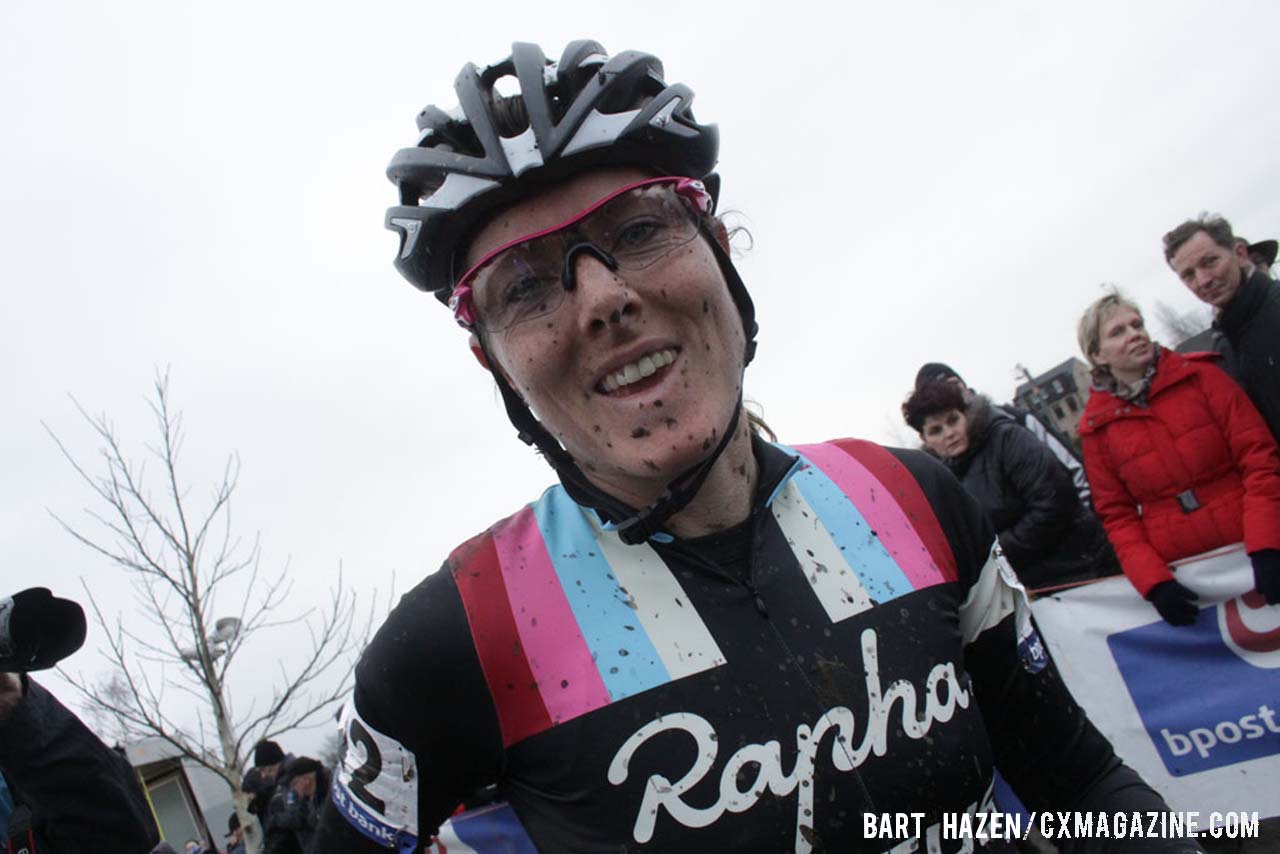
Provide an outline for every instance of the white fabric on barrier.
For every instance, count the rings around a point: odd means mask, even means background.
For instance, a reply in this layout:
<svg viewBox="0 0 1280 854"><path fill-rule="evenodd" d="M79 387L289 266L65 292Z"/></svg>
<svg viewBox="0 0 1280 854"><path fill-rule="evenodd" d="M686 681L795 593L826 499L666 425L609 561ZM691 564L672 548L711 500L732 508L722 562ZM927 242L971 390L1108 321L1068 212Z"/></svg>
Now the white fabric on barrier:
<svg viewBox="0 0 1280 854"><path fill-rule="evenodd" d="M1169 627L1122 575L1035 600L1032 607L1042 635L1067 685L1098 728L1111 740L1118 754L1164 796L1175 811L1256 811L1263 817L1280 815L1280 606L1266 606L1252 590L1253 576L1247 555L1239 545L1180 562L1176 578L1199 595L1202 610L1194 626Z"/></svg>

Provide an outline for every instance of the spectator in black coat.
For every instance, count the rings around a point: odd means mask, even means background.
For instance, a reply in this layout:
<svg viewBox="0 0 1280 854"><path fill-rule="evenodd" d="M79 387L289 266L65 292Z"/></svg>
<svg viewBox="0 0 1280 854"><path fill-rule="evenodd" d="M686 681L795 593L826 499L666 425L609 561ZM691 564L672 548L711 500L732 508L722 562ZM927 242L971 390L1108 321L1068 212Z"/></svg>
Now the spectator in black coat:
<svg viewBox="0 0 1280 854"><path fill-rule="evenodd" d="M1184 222L1163 237L1166 262L1197 298L1215 308L1215 348L1224 355L1224 367L1236 378L1264 418L1274 438L1280 443L1280 285L1250 261L1249 250L1265 244L1246 245L1236 239L1229 222L1221 217L1206 215ZM1260 259L1274 261L1276 248L1272 244Z"/></svg>
<svg viewBox="0 0 1280 854"><path fill-rule="evenodd" d="M292 758L284 753L279 744L270 740L262 740L255 745L253 767L245 774L241 784L241 789L252 796L247 808L249 812L257 817L264 826L268 807L280 779Z"/></svg>
<svg viewBox="0 0 1280 854"><path fill-rule="evenodd" d="M1117 574L1120 568L1099 522L1081 503L1067 470L1050 451L1007 413L979 395L966 406L961 391L951 382L928 383L913 393L902 407L907 423L919 433L926 449L943 460L987 513L997 531L1000 544L1022 583L1030 589L1048 587Z"/></svg>
<svg viewBox="0 0 1280 854"><path fill-rule="evenodd" d="M267 814L265 854L302 854L306 851L315 832L320 811L327 799L330 782L328 772L318 760L304 756L290 762L271 801Z"/></svg>
<svg viewBox="0 0 1280 854"><path fill-rule="evenodd" d="M0 672L0 767L19 805L30 809L34 850L40 854L77 854L87 850L142 854L157 845L159 835L137 775L123 756L103 743L71 712L27 675ZM14 832L18 816L16 810L9 832Z"/></svg>
<svg viewBox="0 0 1280 854"><path fill-rule="evenodd" d="M1061 434L1051 425L1029 410L1016 407L1012 402L994 407L1009 415L1049 449L1058 460L1067 470L1082 504L1091 511L1091 492L1085 473L1083 461L1069 439ZM932 382L947 382L954 385L961 393L966 407L979 395L948 364L937 362L930 362L920 366L915 379L915 391Z"/></svg>

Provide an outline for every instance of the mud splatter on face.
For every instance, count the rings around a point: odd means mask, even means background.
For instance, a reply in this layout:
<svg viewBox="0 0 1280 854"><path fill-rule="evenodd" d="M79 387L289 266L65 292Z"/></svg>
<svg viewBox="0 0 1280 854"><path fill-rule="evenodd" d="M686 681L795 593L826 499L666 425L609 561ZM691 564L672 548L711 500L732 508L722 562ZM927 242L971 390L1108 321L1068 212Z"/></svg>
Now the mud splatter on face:
<svg viewBox="0 0 1280 854"><path fill-rule="evenodd" d="M631 434L631 438L636 439L640 439L650 435L650 431L643 427L636 427Z"/></svg>

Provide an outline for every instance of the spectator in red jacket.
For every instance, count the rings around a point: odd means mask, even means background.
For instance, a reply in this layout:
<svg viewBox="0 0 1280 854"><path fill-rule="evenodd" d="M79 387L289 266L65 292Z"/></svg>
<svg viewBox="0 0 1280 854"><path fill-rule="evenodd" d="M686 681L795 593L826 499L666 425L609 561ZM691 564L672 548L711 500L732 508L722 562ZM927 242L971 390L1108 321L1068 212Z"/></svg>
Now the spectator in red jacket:
<svg viewBox="0 0 1280 854"><path fill-rule="evenodd" d="M1138 308L1115 292L1092 303L1081 319L1078 332L1080 347L1094 368L1094 384L1080 426L1087 475L1094 493L1094 506L1134 587L1173 625L1190 625L1198 613L1194 594L1175 579L1169 563L1243 540L1252 563L1256 588L1270 604L1280 604L1280 453L1265 423L1244 392L1214 363L1216 353L1176 354L1151 341Z"/></svg>

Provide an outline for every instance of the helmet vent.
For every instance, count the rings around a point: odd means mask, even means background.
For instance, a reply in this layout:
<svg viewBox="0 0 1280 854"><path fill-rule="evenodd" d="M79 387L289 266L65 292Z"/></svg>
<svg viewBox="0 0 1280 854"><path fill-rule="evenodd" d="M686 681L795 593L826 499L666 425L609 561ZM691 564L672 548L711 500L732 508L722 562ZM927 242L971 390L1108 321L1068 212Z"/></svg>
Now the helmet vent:
<svg viewBox="0 0 1280 854"><path fill-rule="evenodd" d="M497 78L493 83L493 91L495 95L501 98L518 98L522 94L518 79L514 74L506 74Z"/></svg>

